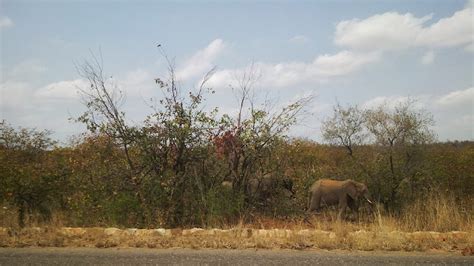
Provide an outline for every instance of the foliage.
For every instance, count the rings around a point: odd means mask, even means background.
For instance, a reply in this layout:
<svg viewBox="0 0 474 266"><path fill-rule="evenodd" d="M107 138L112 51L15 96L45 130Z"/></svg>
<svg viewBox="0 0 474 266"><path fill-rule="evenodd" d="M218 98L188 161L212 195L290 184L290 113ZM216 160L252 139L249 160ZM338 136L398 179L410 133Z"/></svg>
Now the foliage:
<svg viewBox="0 0 474 266"><path fill-rule="evenodd" d="M330 142L345 147L354 165L363 170L360 178L368 182L378 201L382 202L386 208L399 211L403 200L412 200L416 197L415 192L423 188L424 183L429 182L423 176L422 171L426 170L426 144L432 143L435 137L430 128L433 124L433 119L429 114L422 110L415 109L413 99L391 108L380 106L374 109L361 110L356 106L351 106L347 108L337 105L334 110L334 116L323 124L323 137ZM363 145L372 145L372 154L360 153L365 149Z"/></svg>
<svg viewBox="0 0 474 266"><path fill-rule="evenodd" d="M42 220L48 220L51 216L52 209L57 209L63 207L63 200L59 188L61 188L64 182L64 178L67 173L62 166L64 162L61 158L57 158L57 149L53 150L55 143L49 136L50 131L40 131L33 129L20 128L16 130L4 121L0 122L0 203L16 208L18 212L18 223L22 228L27 220L32 220L37 213Z"/></svg>
<svg viewBox="0 0 474 266"><path fill-rule="evenodd" d="M322 134L324 139L334 144L340 144L348 150L349 155L353 156L353 147L356 145L361 145L365 139L366 135L364 133L364 124L366 120L366 113L358 108L357 106L350 106L346 109L339 104L334 107L334 113L332 117L324 121L322 126L323 130Z"/></svg>
<svg viewBox="0 0 474 266"><path fill-rule="evenodd" d="M153 112L145 118L141 126L129 126L125 113L119 110L124 96L110 80L106 79L102 66L101 59L94 57L91 62L85 62L80 68L80 74L90 82L90 87L82 89L84 103L87 109L76 121L85 124L94 138L84 139L86 144L89 141L105 141L99 145L105 157L111 158L92 179L97 183L90 190L96 192L86 200L102 219L107 218L109 222L124 224L125 220L114 214L127 211L133 219L127 219L127 224L138 226L148 226L157 222L171 226L190 225L204 225L214 220L216 216L224 215L231 219L237 219L249 208L255 205L246 188L250 178L261 177L270 172L276 172L278 164L273 161L272 151L284 138L284 134L296 120L297 115L308 100L299 100L284 107L279 112L271 113L267 110L254 108L254 99L250 98L255 80L254 72L250 71L239 80L237 89L241 94L239 101L240 112L235 119L225 114L218 117L218 109L206 111L204 107L205 96L213 91L206 87L206 82L212 75L214 70L208 71L198 89L184 90L178 86L173 65L165 55L169 66L168 78L155 78L156 86L163 92L163 96L157 103L150 106ZM227 179L232 179L232 197L222 197L222 182ZM89 163L98 163L96 158ZM112 216L102 212L111 212Z"/></svg>
<svg viewBox="0 0 474 266"><path fill-rule="evenodd" d="M89 131L77 137L65 147L60 147L50 137L50 132L23 128L16 129L5 122L0 123L0 202L4 208L13 209L20 226L48 221L54 213L60 215L67 226L173 227L229 225L261 216L278 218L303 215L308 202L308 189L314 181L321 178L354 179L366 183L374 198L393 214L406 220L408 208L432 198L435 206L437 194L449 195L449 206L458 204L463 217L472 213L474 160L474 142L435 143L431 115L415 108L412 101L392 109L384 107L365 111L356 106L344 107L338 104L334 109L334 115L323 122L323 137L329 144L322 144L309 140L288 138L286 134L312 97L302 98L273 112L268 104L258 108L254 97L255 72L251 69L239 78L234 90L238 97L238 114L233 117L205 107L205 100L214 92L205 85L213 73L211 69L197 89L184 90L177 85L174 70L170 62L168 78L154 80L163 97L151 106L150 113L141 123L131 125L121 107L124 96L110 80L106 79L99 58L82 66L81 73L91 84L82 90L86 111L75 120L86 125ZM265 180L272 180L267 190L257 186L261 193L256 196L250 184L263 184ZM420 216L416 223L425 223L429 216ZM290 181L293 194L289 195L286 190Z"/></svg>

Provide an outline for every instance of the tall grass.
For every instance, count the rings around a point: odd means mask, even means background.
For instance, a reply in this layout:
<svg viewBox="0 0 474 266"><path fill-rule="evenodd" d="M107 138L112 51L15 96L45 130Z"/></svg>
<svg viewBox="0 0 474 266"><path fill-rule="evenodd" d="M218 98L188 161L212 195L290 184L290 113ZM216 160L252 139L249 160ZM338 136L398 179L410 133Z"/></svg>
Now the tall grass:
<svg viewBox="0 0 474 266"><path fill-rule="evenodd" d="M399 226L403 231L435 231L442 232L460 230L468 231L473 229L473 221L474 223L472 205L467 202L461 205L455 199L454 195L438 194L434 193L430 195L416 200L412 203L407 205L403 210L398 220Z"/></svg>
<svg viewBox="0 0 474 266"><path fill-rule="evenodd" d="M361 212L357 221L337 221L337 210L333 208L325 211L320 214L304 218L298 215L289 216L285 219L274 218L267 216L247 214L242 214L239 218L231 220L225 218L219 210L215 211L212 221L208 221L211 227L216 227L226 229L238 227L239 228L270 229L274 228L285 229L316 229L335 232L339 235L344 235L349 231L365 230L374 232L381 231L403 231L407 232L420 231L435 231L439 232L458 231L474 231L473 199L465 199L463 203L459 203L453 195L437 194L432 194L414 201L403 208L402 212L396 215L385 212L381 206L376 206L372 212ZM112 226L127 227L123 225L110 224L99 221L92 224L79 224L73 213L64 214L60 213L54 213L49 221L40 221L33 216L27 218L26 227L45 226L61 227L66 226L91 226L108 227ZM18 228L17 213L16 208L5 208L0 210L0 227L13 228ZM155 227L161 227L157 223Z"/></svg>
<svg viewBox="0 0 474 266"><path fill-rule="evenodd" d="M28 219L28 228L18 228L15 210L10 208L0 213L0 247L56 246L79 247L134 247L167 248L177 247L192 248L226 248L237 249L257 248L272 249L276 248L295 249L325 249L364 250L423 251L435 249L449 251L459 251L471 248L474 240L474 231L472 211L469 207L463 208L456 202L454 196L445 196L420 199L407 206L401 214L397 216L387 213L378 205L373 213L363 213L357 221L337 221L337 210L331 209L310 217L291 217L280 219L256 215L249 219L247 213L232 223L222 222L220 229L198 230L193 233L189 230L181 229L171 229L169 236L159 236L154 230L142 230L134 231L99 228L63 228L69 225L71 216L55 214L48 223L41 223L33 219ZM418 232L412 231L437 231L446 233ZM468 231L466 232L447 232L449 231Z"/></svg>

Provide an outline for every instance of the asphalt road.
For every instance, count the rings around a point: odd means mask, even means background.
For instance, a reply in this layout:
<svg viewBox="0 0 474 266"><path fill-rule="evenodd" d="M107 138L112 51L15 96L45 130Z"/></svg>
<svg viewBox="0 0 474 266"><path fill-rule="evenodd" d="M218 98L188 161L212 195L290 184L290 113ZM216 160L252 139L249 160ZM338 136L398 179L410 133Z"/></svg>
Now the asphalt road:
<svg viewBox="0 0 474 266"><path fill-rule="evenodd" d="M0 248L0 265L133 265L142 264L153 265L424 265L444 265L448 264L463 265L474 265L474 257L466 257L450 254L412 253L386 252L382 253L365 252L321 251L264 250L205 250L171 249L160 250L154 249L107 249L85 248L26 248L22 249Z"/></svg>

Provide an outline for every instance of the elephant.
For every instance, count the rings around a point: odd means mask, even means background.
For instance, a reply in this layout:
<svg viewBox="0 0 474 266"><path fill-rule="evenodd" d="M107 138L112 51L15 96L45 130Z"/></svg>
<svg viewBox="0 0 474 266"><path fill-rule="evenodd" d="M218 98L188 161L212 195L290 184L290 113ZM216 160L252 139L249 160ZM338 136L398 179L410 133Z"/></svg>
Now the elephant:
<svg viewBox="0 0 474 266"><path fill-rule="evenodd" d="M249 179L246 190L248 196L258 201L267 201L280 192L286 197L293 198L295 194L293 188L293 182L289 177L281 178L266 176L259 179L255 178Z"/></svg>
<svg viewBox="0 0 474 266"><path fill-rule="evenodd" d="M369 192L366 185L349 179L344 181L333 180L329 179L322 179L313 183L309 191L308 209L308 213L319 210L322 204L330 206L333 205L338 205L339 209L337 218L340 220L346 209L348 207L358 215L358 202L359 198L363 198L369 202L369 204L373 205L372 201L369 198Z"/></svg>
<svg viewBox="0 0 474 266"><path fill-rule="evenodd" d="M245 193L249 200L256 202L264 203L268 201L273 197L280 193L287 198L294 198L295 193L293 189L293 182L289 177L279 178L267 175L260 178L250 178L247 182L245 189ZM230 190L233 189L233 185L231 181L226 180L221 183L222 188Z"/></svg>

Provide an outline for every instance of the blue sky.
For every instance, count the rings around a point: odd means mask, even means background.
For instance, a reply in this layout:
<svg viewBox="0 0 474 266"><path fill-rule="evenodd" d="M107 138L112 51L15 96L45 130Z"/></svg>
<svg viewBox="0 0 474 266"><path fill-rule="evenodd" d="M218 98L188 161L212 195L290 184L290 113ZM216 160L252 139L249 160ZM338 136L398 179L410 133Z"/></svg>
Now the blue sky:
<svg viewBox="0 0 474 266"><path fill-rule="evenodd" d="M68 122L68 117L79 115L84 109L76 92L78 87L87 86L76 71L75 64L89 58L91 50L97 52L100 46L104 60L105 70L127 94L127 101L124 107L132 123L139 123L149 111L142 99L160 95L153 83L153 78L165 76L165 63L155 45L161 43L169 57L175 58L178 75L183 86L194 86L207 70L217 65L217 71L209 83L218 92L209 98L208 106L219 106L223 112L234 112L237 104L228 85L252 63L261 75L255 88L260 99L270 96L278 105L302 95L313 94L318 95L308 108L311 114L305 117L300 125L292 130L291 135L321 140L320 121L329 115L336 100L343 104L357 104L367 109L382 104L393 105L410 97L418 99L418 106L432 113L436 122L435 129L440 140L474 140L473 35L473 3L466 1L258 1L175 1L4 1L0 2L1 71L0 82L0 119L5 119L13 125L53 129L56 138L62 139L84 130L82 126Z"/></svg>

